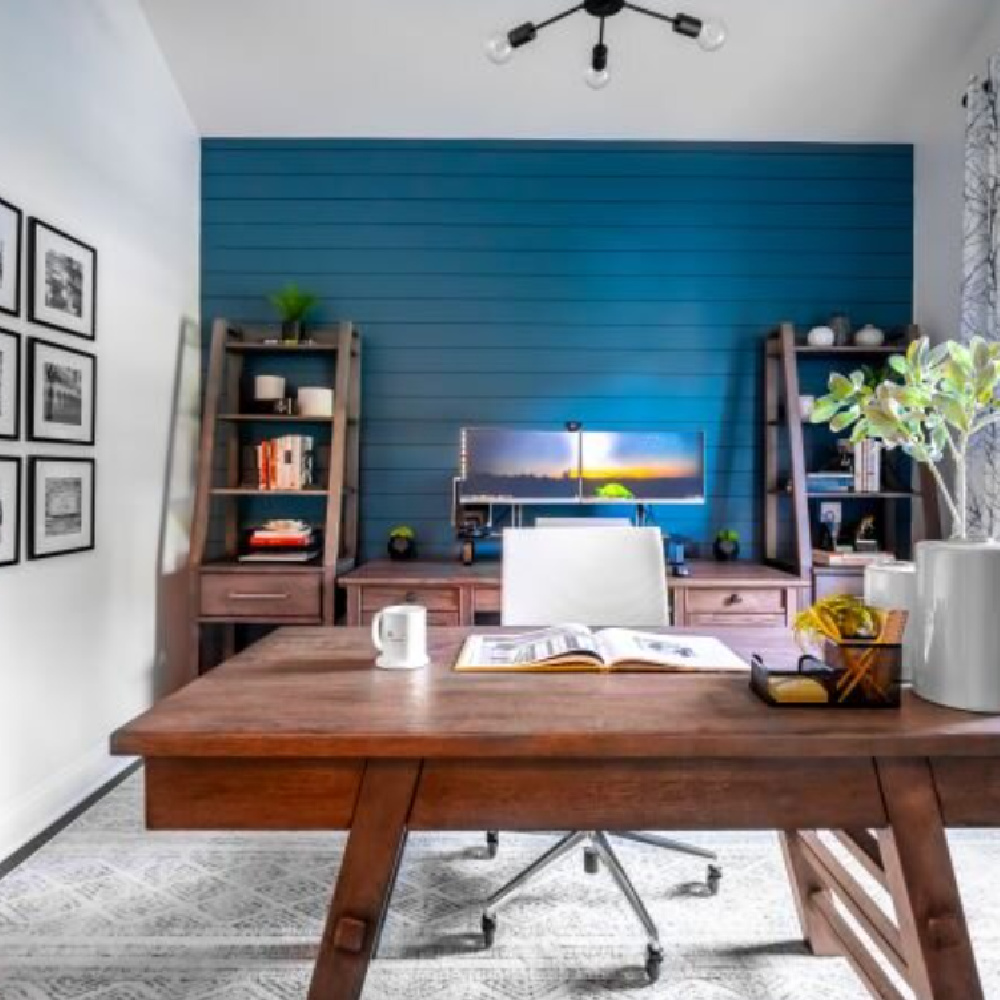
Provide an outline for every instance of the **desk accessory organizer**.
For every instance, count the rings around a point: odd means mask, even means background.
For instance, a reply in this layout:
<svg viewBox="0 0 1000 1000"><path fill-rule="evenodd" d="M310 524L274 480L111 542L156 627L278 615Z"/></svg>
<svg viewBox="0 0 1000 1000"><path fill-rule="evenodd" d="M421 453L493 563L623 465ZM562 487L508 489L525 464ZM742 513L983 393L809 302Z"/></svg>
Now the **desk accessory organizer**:
<svg viewBox="0 0 1000 1000"><path fill-rule="evenodd" d="M822 706L838 708L898 708L901 702L902 666L902 644L908 613L902 610L882 611L869 607L856 598L840 596L819 602L797 618L796 631L800 638L822 646L823 659L809 654L801 656L796 670L777 670L769 668L759 656L754 655L751 670L751 689L767 703L776 706Z"/></svg>

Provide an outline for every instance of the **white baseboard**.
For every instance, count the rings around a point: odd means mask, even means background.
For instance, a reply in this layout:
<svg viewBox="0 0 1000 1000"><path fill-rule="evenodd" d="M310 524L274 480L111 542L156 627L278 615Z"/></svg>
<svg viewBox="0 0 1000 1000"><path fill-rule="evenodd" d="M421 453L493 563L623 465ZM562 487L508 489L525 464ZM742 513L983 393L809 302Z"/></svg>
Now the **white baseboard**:
<svg viewBox="0 0 1000 1000"><path fill-rule="evenodd" d="M9 857L61 818L71 809L131 765L131 758L111 757L106 740L71 765L61 770L27 793L17 798L0 810L0 862Z"/></svg>

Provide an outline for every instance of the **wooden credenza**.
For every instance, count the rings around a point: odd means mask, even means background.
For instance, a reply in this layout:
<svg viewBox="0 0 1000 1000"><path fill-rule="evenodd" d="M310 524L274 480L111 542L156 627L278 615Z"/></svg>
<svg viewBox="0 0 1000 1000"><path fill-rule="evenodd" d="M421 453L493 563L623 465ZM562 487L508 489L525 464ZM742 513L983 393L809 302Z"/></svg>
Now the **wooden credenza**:
<svg viewBox="0 0 1000 1000"><path fill-rule="evenodd" d="M501 611L502 574L500 561L484 561L467 567L457 562L437 561L394 562L387 560L377 560L363 564L337 581L347 592L347 625L368 625L375 613L387 606L401 604L423 604L428 610L430 624L444 626L468 626L491 617L496 622ZM797 611L808 603L810 582L768 566L746 563L691 562L691 577L667 579L672 609L672 621L679 626L735 625L740 626L788 626Z"/></svg>

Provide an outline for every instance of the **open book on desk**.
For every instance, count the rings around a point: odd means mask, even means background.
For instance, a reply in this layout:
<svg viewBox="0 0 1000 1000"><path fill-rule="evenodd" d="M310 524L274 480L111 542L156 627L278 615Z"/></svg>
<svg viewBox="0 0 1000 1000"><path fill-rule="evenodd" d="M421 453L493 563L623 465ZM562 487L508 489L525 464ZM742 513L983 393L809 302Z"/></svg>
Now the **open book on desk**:
<svg viewBox="0 0 1000 1000"><path fill-rule="evenodd" d="M466 639L455 665L455 670L473 672L598 672L602 671L669 672L749 672L749 666L716 638L637 631L623 628L608 628L596 631L581 625L563 625L544 629L520 633L471 635Z"/></svg>

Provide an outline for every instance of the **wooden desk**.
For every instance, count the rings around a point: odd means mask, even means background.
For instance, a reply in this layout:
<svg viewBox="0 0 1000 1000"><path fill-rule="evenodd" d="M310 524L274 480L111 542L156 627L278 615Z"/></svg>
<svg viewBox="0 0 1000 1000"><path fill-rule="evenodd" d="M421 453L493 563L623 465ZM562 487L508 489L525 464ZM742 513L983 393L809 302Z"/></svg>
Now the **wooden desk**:
<svg viewBox="0 0 1000 1000"><path fill-rule="evenodd" d="M902 711L774 710L756 701L740 676L570 674L517 676L456 674L450 667L467 630L432 630L432 667L416 672L377 671L367 629L289 627L279 631L168 698L112 736L113 751L146 758L146 819L150 829L351 830L315 968L309 1000L356 1000L360 994L408 830L693 829L777 829L781 831L804 934L817 954L845 953L875 996L897 1000L900 995L832 903L838 896L921 1000L983 1000L981 988L944 833L944 826L1000 825L1000 718L965 715L907 697ZM891 921L812 831L831 830L894 899L896 919ZM785 630L717 629L716 633L745 657L756 649L775 662L797 655Z"/></svg>
<svg viewBox="0 0 1000 1000"><path fill-rule="evenodd" d="M501 608L502 568L498 560L479 562L467 567L457 562L433 561L393 562L385 559L368 562L338 579L347 592L347 625L366 625L377 611L392 604L415 603L428 607L430 624L446 626L470 626L485 615L499 615ZM672 621L679 626L745 625L766 627L789 624L797 611L808 603L809 581L761 564L693 561L689 577L668 577L668 584L672 605Z"/></svg>

